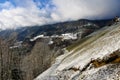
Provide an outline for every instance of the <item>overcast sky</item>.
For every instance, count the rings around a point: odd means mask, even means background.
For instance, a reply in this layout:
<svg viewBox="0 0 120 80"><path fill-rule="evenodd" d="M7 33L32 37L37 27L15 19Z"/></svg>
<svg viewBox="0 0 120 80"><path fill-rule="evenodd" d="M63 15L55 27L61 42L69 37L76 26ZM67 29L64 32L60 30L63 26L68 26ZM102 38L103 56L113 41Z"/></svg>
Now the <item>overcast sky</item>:
<svg viewBox="0 0 120 80"><path fill-rule="evenodd" d="M54 23L59 22L67 21L71 20L86 19L104 19L111 18L117 15L120 15L120 0L0 0L0 27L1 29L12 28L23 27L28 26L41 25Z"/></svg>

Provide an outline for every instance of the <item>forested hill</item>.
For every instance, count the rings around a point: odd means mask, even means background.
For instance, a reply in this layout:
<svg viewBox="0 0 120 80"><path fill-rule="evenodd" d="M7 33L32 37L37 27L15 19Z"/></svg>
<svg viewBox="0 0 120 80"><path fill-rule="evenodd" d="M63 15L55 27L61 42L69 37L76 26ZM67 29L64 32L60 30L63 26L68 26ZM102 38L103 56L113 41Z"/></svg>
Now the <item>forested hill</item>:
<svg viewBox="0 0 120 80"><path fill-rule="evenodd" d="M52 24L41 26L36 26L26 27L14 29L10 29L4 30L0 32L0 37L1 37L5 39L11 38L12 37L16 37L17 40L22 41L27 38L31 38L41 34L50 35L58 34L67 33L73 33L78 31L82 31L83 30L88 29L92 31L93 31L105 26L106 25L108 25L110 23L111 19L107 20L94 20L80 19L81 20L74 21L64 22L60 23Z"/></svg>

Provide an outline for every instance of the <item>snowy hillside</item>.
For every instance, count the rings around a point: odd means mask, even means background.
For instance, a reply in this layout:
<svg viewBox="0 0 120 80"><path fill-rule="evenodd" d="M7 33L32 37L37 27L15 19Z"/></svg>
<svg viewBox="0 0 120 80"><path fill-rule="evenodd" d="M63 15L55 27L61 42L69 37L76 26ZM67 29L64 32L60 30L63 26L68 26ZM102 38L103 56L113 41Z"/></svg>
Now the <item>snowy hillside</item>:
<svg viewBox="0 0 120 80"><path fill-rule="evenodd" d="M67 49L65 53L57 58L56 59L55 63L47 70L38 76L35 80L120 80L120 63L119 59L120 55L119 51L120 47L120 23L119 23L116 25L108 26L98 31L93 33L85 38L83 42L82 40L66 48ZM112 54L118 57L115 57L111 56ZM103 75L106 74L106 76ZM118 54L113 54L116 53ZM95 62L96 59L96 64ZM113 59L114 57L114 61ZM113 62L110 62L111 61Z"/></svg>

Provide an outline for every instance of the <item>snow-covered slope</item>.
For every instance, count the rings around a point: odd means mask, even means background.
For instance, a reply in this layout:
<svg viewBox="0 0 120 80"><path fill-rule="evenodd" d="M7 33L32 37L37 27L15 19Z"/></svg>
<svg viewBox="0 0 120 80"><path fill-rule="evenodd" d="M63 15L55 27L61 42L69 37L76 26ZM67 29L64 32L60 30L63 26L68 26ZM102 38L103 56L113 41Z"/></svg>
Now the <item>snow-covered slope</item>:
<svg viewBox="0 0 120 80"><path fill-rule="evenodd" d="M91 34L92 35L87 36L87 40L80 42L78 42L75 46L71 48L66 48L69 49L69 52L66 52L65 54L58 57L53 65L47 70L38 76L35 80L80 80L96 80L96 78L90 77L93 76L95 75L88 74L91 76L89 77L87 77L85 76L85 72L88 73L93 72L93 74L97 73L100 73L99 78L100 77L102 78L97 79L98 80L120 80L120 67L119 62L116 66L114 71L118 70L117 71L119 77L115 79L112 79L112 77L108 77L107 78L100 76L102 73L100 72L104 72L107 68L106 67L111 64L107 64L99 68L92 68L91 70L87 70L86 67L86 66L90 67L90 65L87 65L92 61L90 60L97 59L104 59L102 58L110 54L119 49L120 49L120 23L118 23L118 24L110 26L108 26L98 31ZM81 76L84 76L84 78L81 78ZM115 76L116 74L117 73L113 73ZM99 71L101 69L104 71ZM94 76L99 76L97 74ZM111 74L111 76L113 75Z"/></svg>

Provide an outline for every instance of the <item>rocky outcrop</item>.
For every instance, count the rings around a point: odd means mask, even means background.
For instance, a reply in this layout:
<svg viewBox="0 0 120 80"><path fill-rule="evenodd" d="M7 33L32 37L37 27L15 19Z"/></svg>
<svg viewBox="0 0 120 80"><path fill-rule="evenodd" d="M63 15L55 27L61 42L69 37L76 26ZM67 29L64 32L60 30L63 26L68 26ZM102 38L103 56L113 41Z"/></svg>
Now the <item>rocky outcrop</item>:
<svg viewBox="0 0 120 80"><path fill-rule="evenodd" d="M88 70L84 72L80 75L79 80L119 80L120 78L120 63L116 64L111 64L100 67L100 68Z"/></svg>

